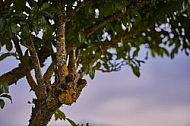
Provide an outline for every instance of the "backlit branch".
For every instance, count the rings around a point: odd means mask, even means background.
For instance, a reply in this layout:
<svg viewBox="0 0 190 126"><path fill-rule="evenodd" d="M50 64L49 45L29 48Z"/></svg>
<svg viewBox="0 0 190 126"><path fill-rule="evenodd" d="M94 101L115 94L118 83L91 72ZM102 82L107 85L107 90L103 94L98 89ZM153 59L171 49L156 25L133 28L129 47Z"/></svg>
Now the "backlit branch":
<svg viewBox="0 0 190 126"><path fill-rule="evenodd" d="M11 71L4 74L0 76L1 80L2 79L10 85L17 82L17 81L25 76L26 76L26 70L25 70L20 66L18 66L18 67L11 70ZM107 18L103 19L100 21L94 24L85 30L83 31L87 31L85 35L90 35L96 32L97 28L95 28L95 26L99 28L103 27L105 24L105 22L109 22L112 21L117 20L117 16L113 18L112 16L108 16ZM151 3L151 0L142 0L138 1L131 5L126 8L129 12L130 9L132 12L132 8L135 9L135 7L142 6L140 5ZM47 49L42 48L42 50L38 51L39 57L39 58L41 65L42 65L46 58L50 55L48 51L45 51L45 53L44 53L44 49L45 50ZM69 41L67 45L67 50L68 48L67 52L70 52L74 46L73 41L72 43L73 39L70 40L72 41ZM30 71L31 69L32 71L33 67L30 62L28 67ZM94 62L97 60L92 59L92 62ZM84 3L81 3L81 5L78 5L82 7L83 6L82 4ZM123 15L118 14L119 16L119 17ZM45 55L43 54L47 54L48 55L43 56ZM122 13L121 10L120 13ZM105 44L104 46L106 46ZM109 44L108 46L110 46ZM119 38L118 39L119 41Z"/></svg>
<svg viewBox="0 0 190 126"><path fill-rule="evenodd" d="M40 68L40 63L36 50L34 46L34 44L31 36L30 35L28 42L29 40L30 45L28 45L28 47L32 60L32 61L34 68L36 80L38 84L38 88L39 96L41 96L40 99L41 100L46 98L47 94L45 85L44 80L42 75L41 66Z"/></svg>
<svg viewBox="0 0 190 126"><path fill-rule="evenodd" d="M15 45L16 50L19 56L19 58L21 62L21 67L22 65L27 72L26 73L26 77L29 84L31 88L31 90L33 90L37 95L37 86L32 76L28 67L28 63L27 65L23 59L23 54L21 48L19 44L19 41L17 37L15 36L13 40Z"/></svg>
<svg viewBox="0 0 190 126"><path fill-rule="evenodd" d="M103 27L107 24L112 22L118 19L128 13L133 11L135 9L146 4L152 3L151 2L151 0L139 0L135 2L133 2L129 5L126 8L126 10L124 14L120 9L119 11L108 16L99 21L94 24L93 24L89 27L85 29L84 30L84 36L88 37L89 36L96 32L98 30ZM71 39L68 43L67 48L67 52L70 52L73 48L75 45L73 43L73 39Z"/></svg>
<svg viewBox="0 0 190 126"><path fill-rule="evenodd" d="M0 76L0 80L1 79L9 85L13 85L12 84L17 82L17 81L25 76L26 76L26 75L28 71L27 72L24 68L23 70L23 66L17 66L19 67L15 68L8 72ZM40 62L41 66L43 66L43 63L48 56L50 55L50 51L45 47L42 47L41 50L38 50L38 55ZM34 68L31 62L29 62L27 68L28 66L28 68L30 72L33 68L34 70ZM31 59L30 57L29 59Z"/></svg>
<svg viewBox="0 0 190 126"><path fill-rule="evenodd" d="M99 68L95 70L99 70L103 72L110 72L117 71L121 70L121 67L127 64L128 64L126 60L122 60L122 61L117 63L116 61L111 62L113 61L108 61L108 64L106 64L110 67L108 69L104 68Z"/></svg>
<svg viewBox="0 0 190 126"><path fill-rule="evenodd" d="M127 13L131 12L136 8L145 4L151 3L151 0L139 0L135 2L133 2L128 6L126 7L126 11L124 14L121 10L111 15L110 15L99 21L93 25L86 29L84 31L85 36L87 36L87 37L94 33L96 31L100 28L111 22L115 21L116 20Z"/></svg>
<svg viewBox="0 0 190 126"><path fill-rule="evenodd" d="M148 30L146 29L154 26L154 22L153 22L151 23L150 23L139 28L138 29L132 28L130 32L124 31L118 35L112 38L111 41L106 41L102 43L101 48L100 48L94 53L98 54L98 53L102 55L104 55L107 51L109 49L120 42L122 41L120 40L128 39L132 37L134 35L142 32L143 31ZM91 57L93 58L89 59L89 61L92 65L93 64L99 59L96 57ZM87 72L88 71L82 71L81 76L84 76Z"/></svg>

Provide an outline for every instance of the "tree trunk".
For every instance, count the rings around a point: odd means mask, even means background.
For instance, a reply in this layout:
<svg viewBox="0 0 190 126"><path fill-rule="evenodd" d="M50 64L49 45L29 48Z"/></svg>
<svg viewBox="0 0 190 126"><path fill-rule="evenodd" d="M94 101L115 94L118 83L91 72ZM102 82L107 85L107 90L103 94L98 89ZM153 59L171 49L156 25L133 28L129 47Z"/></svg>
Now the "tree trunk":
<svg viewBox="0 0 190 126"><path fill-rule="evenodd" d="M31 117L29 121L29 126L46 126L50 120L52 116L56 110L57 109L61 107L61 105L66 104L64 105L69 105L73 104L77 100L80 95L82 91L82 90L86 85L87 84L85 79L78 79L77 77L77 81L76 83L76 78L74 79L70 77L68 77L66 85L68 86L66 87L61 87L61 83L57 84L53 84L50 89L48 89L47 99L42 101L41 101L38 99L33 99L33 104L34 102L35 106L36 107L32 108L32 113Z"/></svg>
<svg viewBox="0 0 190 126"><path fill-rule="evenodd" d="M53 98L49 98L45 101L43 101L41 102L35 99L34 100L33 102L35 103L35 106L36 107L32 108L32 113L31 117L29 121L29 126L46 126L49 122L52 116L56 110L57 109L61 106L61 103L57 100L59 99L55 98L51 97Z"/></svg>
<svg viewBox="0 0 190 126"><path fill-rule="evenodd" d="M46 126L49 122L56 109L56 107L50 108L49 108L45 105L43 105L38 107L32 108L32 114L31 118L29 122L29 126Z"/></svg>

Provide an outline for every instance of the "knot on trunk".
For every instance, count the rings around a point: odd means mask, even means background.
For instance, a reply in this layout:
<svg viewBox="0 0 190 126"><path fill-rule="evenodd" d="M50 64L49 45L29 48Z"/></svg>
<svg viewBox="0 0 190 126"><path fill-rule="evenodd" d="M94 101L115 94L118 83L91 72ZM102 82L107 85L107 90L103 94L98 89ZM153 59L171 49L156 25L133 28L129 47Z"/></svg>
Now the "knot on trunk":
<svg viewBox="0 0 190 126"><path fill-rule="evenodd" d="M66 79L67 86L66 89L62 90L61 91L59 94L58 98L61 103L63 104L70 105L74 102L76 102L76 101L80 95L80 94L87 83L85 79L76 79L76 76L74 75L68 75L68 77ZM77 80L79 81L76 81Z"/></svg>

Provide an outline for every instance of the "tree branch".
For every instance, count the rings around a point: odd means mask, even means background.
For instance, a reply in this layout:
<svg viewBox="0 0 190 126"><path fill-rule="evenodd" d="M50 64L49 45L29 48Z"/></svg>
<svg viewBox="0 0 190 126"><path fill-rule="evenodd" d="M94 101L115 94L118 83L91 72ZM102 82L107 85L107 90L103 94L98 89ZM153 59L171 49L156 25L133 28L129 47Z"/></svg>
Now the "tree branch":
<svg viewBox="0 0 190 126"><path fill-rule="evenodd" d="M140 7L138 6L142 6L146 4L150 4L151 2L151 0L139 0L135 2L133 2L129 5L126 8L126 10L124 14L120 9L118 12L117 12L110 15L99 21L94 24L93 24L89 27L85 29L84 30L84 35L87 37L91 35L97 31L99 29L105 26L105 25L114 21L126 14L133 11L134 9ZM75 45L74 43L73 45L73 38L68 42L67 47L67 53L71 51Z"/></svg>
<svg viewBox="0 0 190 126"><path fill-rule="evenodd" d="M28 42L29 40L30 45L28 47L29 51L31 55L32 61L34 67L35 75L38 85L39 99L41 100L46 98L47 94L45 85L44 80L42 75L41 66L40 68L40 63L36 50L34 46L34 45L33 41L30 35Z"/></svg>
<svg viewBox="0 0 190 126"><path fill-rule="evenodd" d="M131 12L136 8L145 4L147 4L151 2L151 0L137 0L136 2L132 2L129 6L126 7L126 11L124 14L121 10L111 15L110 15L99 21L93 25L86 29L84 31L85 36L87 36L87 37L94 33L96 31L100 28L111 22L115 21L116 20L127 13Z"/></svg>
<svg viewBox="0 0 190 126"><path fill-rule="evenodd" d="M120 42L122 41L120 40L128 39L130 38L134 35L138 33L141 33L143 31L148 30L146 29L154 26L154 22L152 22L150 23L145 25L137 29L134 28L129 32L124 31L115 37L112 38L111 41L106 41L102 43L101 48L100 48L94 53L104 55L107 51L109 49ZM93 58L89 59L89 61L92 65L93 64L99 59L95 57L91 57ZM82 77L88 72L86 71L82 71L82 73L80 73L81 78Z"/></svg>
<svg viewBox="0 0 190 126"><path fill-rule="evenodd" d="M0 76L1 79L9 85L13 85L12 84L17 82L17 81L25 76L26 76L27 71L24 69L23 70L23 66L20 65L19 67L15 68L8 72ZM32 68L33 67L30 67L30 71Z"/></svg>
<svg viewBox="0 0 190 126"><path fill-rule="evenodd" d="M26 76L27 71L24 68L23 70L23 66L20 65L16 68L15 68L8 72L0 76L0 80L1 79L7 83L8 85L12 85L12 84L17 82L17 81L25 76ZM42 50L38 50L38 55L40 62L42 68L44 62L47 57L50 57L48 56L52 54L51 53L45 46L40 49ZM34 70L34 68L31 62L29 60L28 68L30 72L33 68ZM31 57L28 59L31 60Z"/></svg>
<svg viewBox="0 0 190 126"><path fill-rule="evenodd" d="M56 63L52 61L52 62L48 68L43 76L44 80L46 84L51 84L50 80L53 74L56 67Z"/></svg>
<svg viewBox="0 0 190 126"><path fill-rule="evenodd" d="M86 5L91 2L93 2L93 0L87 0L89 1L80 2L80 0L78 4L80 5L76 6L77 7L73 10L76 10L71 12L73 13L70 13L68 17L65 18L66 23L67 22L71 21L74 16L75 16L78 11L80 11L80 9Z"/></svg>
<svg viewBox="0 0 190 126"><path fill-rule="evenodd" d="M65 14L66 16L65 8L65 4L63 0L58 0L58 6L57 4L58 10L58 15L57 19L58 17L57 36L56 48L57 50L56 55L57 63L57 67L58 67L57 72L58 76L57 74L59 81L64 83L65 79L65 76L68 75L68 69L66 63L66 55L65 38Z"/></svg>
<svg viewBox="0 0 190 126"><path fill-rule="evenodd" d="M75 74L77 72L76 69L77 71L76 64L76 49L72 50L69 54L69 60L68 67L69 73L71 73Z"/></svg>
<svg viewBox="0 0 190 126"><path fill-rule="evenodd" d="M17 82L19 79L23 78L26 74L26 70L23 69L22 66L18 66L18 67L11 70L11 71L4 74L0 76L1 80L2 79L10 85ZM39 57L39 58L41 65L42 65L46 58L50 55L50 51L47 49L42 47L42 49L38 51ZM101 24L99 20L99 23L94 24L94 26L91 26L85 30L84 31L88 30L88 35L90 35L94 33L95 31L96 33L95 29L91 31L90 32L90 28L92 28L96 26L98 26L100 28L104 26L104 25ZM72 41L69 41L67 45L67 50L68 48L67 52L70 52L74 46L73 42L72 44L73 39L70 40ZM136 4L137 6L141 1L143 4L147 4L150 3L151 0L141 0L137 2L135 2ZM29 65L29 69L32 70L33 68L33 67L30 63ZM100 21L107 22L105 21L110 19L108 19L104 20L104 19ZM135 6L134 7L135 3L134 5L133 3L133 9ZM126 8L127 10L129 9L127 8ZM46 54L48 55L43 55ZM142 5L141 3L140 5ZM97 28L96 30L98 30Z"/></svg>
<svg viewBox="0 0 190 126"><path fill-rule="evenodd" d="M112 61L108 61L108 64L109 68L108 69L102 68L98 68L95 70L99 70L103 72L111 72L116 71L114 72L121 70L121 67L127 64L128 64L126 60L122 60L122 61L118 63L116 61L110 62Z"/></svg>
<svg viewBox="0 0 190 126"><path fill-rule="evenodd" d="M37 94L38 93L37 90L37 86L32 76L31 75L30 71L28 67L28 63L27 65L23 59L23 54L21 48L19 44L19 41L17 37L15 36L14 35L13 41L15 45L16 50L19 56L21 62L21 66L23 66L23 70L24 68L27 72L26 73L26 77L29 84L31 88L31 90L32 90Z"/></svg>

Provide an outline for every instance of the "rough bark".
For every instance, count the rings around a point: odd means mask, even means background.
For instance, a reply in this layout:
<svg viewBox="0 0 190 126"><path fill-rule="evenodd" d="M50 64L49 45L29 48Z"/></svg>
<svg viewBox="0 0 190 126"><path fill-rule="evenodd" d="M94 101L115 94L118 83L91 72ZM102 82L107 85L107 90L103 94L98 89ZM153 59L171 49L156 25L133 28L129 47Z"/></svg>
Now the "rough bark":
<svg viewBox="0 0 190 126"><path fill-rule="evenodd" d="M70 52L69 59L69 71L66 62L67 58L66 60L65 29L65 19L64 21L65 13L65 6L64 1L60 0L58 0L58 4L57 25L57 42L56 49L57 47L56 57L57 61L56 62L51 64L43 76L44 77L40 76L41 78L37 80L37 81L37 83L41 83L42 82L38 80L43 80L43 82L47 89L43 88L43 89L47 94L47 96L42 99L38 96L37 99L34 99L33 102L35 105L32 109L32 113L31 117L29 121L29 126L46 126L50 120L55 111L62 105L64 104L66 105L70 105L74 103L78 98L79 97L82 90L85 86L86 84L86 80L82 79L81 75L77 73L76 63L76 59L75 50L72 51L72 55ZM52 85L50 79L53 73L55 73L55 81ZM34 62L37 64L33 64L38 68L39 68L39 62ZM38 95L42 95L44 93L38 93ZM37 89L41 91L41 88ZM40 71L38 70L34 69L37 71ZM38 84L38 86L42 85ZM40 72L36 73L37 74Z"/></svg>
<svg viewBox="0 0 190 126"><path fill-rule="evenodd" d="M62 83L56 84L57 83L52 84L50 88L48 88L47 93L47 99L42 101L38 99L34 99L33 102L35 105L33 109L32 107L32 114L29 122L29 126L46 126L50 120L56 109L58 109L62 104L69 105L73 104L77 100L86 84L86 80L82 79L78 79L78 77L74 76L67 76L66 83L67 87L63 86L66 84L60 84ZM62 86L64 87L61 87Z"/></svg>
<svg viewBox="0 0 190 126"><path fill-rule="evenodd" d="M57 101L56 100L52 98L51 101L49 101L42 103L38 103L38 101L36 101L35 106L36 107L32 108L32 115L29 122L29 126L46 126L50 120L56 109L60 107L62 105L60 104L54 104L52 103ZM56 105L54 106L49 106L49 104Z"/></svg>

